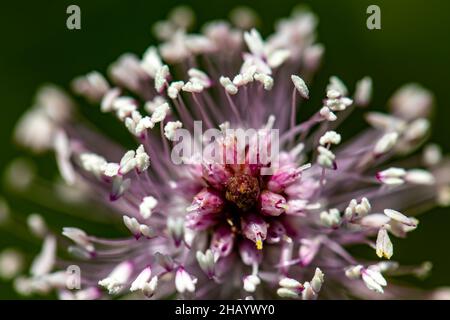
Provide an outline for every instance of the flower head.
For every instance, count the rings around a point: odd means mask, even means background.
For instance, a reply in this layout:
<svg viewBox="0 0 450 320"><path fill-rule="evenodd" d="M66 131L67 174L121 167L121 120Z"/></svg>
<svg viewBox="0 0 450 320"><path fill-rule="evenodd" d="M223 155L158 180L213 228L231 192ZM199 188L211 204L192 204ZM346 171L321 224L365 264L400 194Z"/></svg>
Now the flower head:
<svg viewBox="0 0 450 320"><path fill-rule="evenodd" d="M96 71L75 79L73 86L74 92L118 119L117 130L128 130L135 140L135 146L125 147L79 122L73 101L54 87L40 92L36 106L23 117L16 129L16 140L36 151L54 150L61 175L73 195L77 189L80 202L94 205L90 216L107 214L108 219L122 223L128 238L108 239L93 236L78 228L64 228L62 234L73 243L68 249L74 260L69 264L80 264L84 294L70 295L61 287L60 264L55 263L57 246L65 246L41 220L31 219L36 234L45 239L42 251L31 265L31 277L19 279L17 287L28 293L57 289L62 297L73 298L131 295L135 297L238 298L250 293L267 298L277 297L309 300L320 298L378 298L376 294L394 292L405 297L415 290L388 284L389 275L417 272L417 268L360 259L350 254L346 247L361 243L375 249L373 258L392 258L394 251L390 236L403 237L417 227L418 220L410 215L411 209L449 200L449 163L433 149L427 149L422 168L410 168L410 161L388 165L393 156L404 156L418 148L426 138L429 127L427 116L433 98L427 90L417 85L403 87L390 101L393 114L368 114L370 128L346 144L337 126L357 107L369 105L372 94L372 80L366 76L359 82L353 95L341 79L333 75L317 107L306 101L312 96L309 89L323 53L323 46L315 42L316 16L308 11L297 12L277 25L275 34L265 38L252 27L249 11L233 13L233 19L249 30L245 31L224 22L207 24L200 35L186 32L192 21L192 12L183 7L155 26L156 35L164 41L159 47L151 46L141 57L126 53L110 66L108 79ZM297 112L300 106L314 111L310 118L298 123ZM199 121L206 134L198 136Z"/></svg>

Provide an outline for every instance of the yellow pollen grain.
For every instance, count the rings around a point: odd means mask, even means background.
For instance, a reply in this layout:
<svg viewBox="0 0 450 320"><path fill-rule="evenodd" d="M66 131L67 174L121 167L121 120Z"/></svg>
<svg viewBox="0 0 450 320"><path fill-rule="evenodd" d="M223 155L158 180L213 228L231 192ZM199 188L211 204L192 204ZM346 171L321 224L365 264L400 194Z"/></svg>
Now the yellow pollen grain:
<svg viewBox="0 0 450 320"><path fill-rule="evenodd" d="M258 250L262 250L263 246L263 244L262 240L258 239L256 242L256 247Z"/></svg>

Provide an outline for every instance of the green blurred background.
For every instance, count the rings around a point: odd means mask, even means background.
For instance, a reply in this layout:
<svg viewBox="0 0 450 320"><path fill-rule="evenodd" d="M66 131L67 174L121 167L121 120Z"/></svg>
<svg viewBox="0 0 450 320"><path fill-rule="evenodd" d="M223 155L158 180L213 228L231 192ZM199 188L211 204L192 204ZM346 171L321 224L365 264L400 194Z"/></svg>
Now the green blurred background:
<svg viewBox="0 0 450 320"><path fill-rule="evenodd" d="M319 41L327 47L324 63L313 87L313 94L320 95L330 75L338 75L352 88L356 81L366 75L373 77L375 91L372 107L381 110L394 90L405 82L418 82L435 92L437 108L433 121L432 140L440 144L446 152L450 150L449 129L450 105L448 101L450 82L450 1L434 0L408 0L384 1L346 0L339 1L327 0L302 1L294 0L262 0L246 1L242 0L142 1L135 0L55 1L3 1L0 5L0 97L1 101L0 130L0 171L15 157L27 154L12 144L11 133L18 118L31 104L36 88L49 81L67 87L73 77L95 69L104 72L107 66L125 51L141 54L154 40L151 33L151 25L156 21L164 18L171 8L179 4L188 4L196 11L197 27L211 19L226 18L231 9L238 5L246 5L257 11L262 22L259 28L265 35L272 30L274 21L289 14L292 8L299 3L306 3L319 17ZM422 217L420 227L405 240L394 239L395 259L411 265L428 259L435 264L431 276L418 284L427 288L450 284L450 257L448 248L450 244L450 214L447 208L437 208ZM43 213L55 226L76 225L98 233L120 233L119 228L111 229L102 224L92 225L85 220L34 206L32 201L12 195L3 188L1 193L7 196L12 205L16 225L21 223L26 215L35 211ZM0 249L11 246L25 249L28 261L39 249L40 244L26 234L26 229L16 229L12 224L0 229ZM66 27L66 7L74 3L81 7L82 31L69 31ZM366 7L375 3L381 7L382 30L369 31L366 27ZM41 158L40 174L54 175L51 155ZM0 280L0 298L17 298L10 284ZM345 123L353 132L364 126L359 118L353 118ZM94 118L98 120L98 112L87 110ZM115 122L100 124L106 129Z"/></svg>

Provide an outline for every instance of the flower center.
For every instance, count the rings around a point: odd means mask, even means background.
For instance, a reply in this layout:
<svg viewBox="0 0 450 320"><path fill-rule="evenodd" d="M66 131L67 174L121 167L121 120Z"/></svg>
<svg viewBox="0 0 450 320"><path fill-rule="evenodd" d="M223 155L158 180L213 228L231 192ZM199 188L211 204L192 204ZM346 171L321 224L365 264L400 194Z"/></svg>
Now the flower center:
<svg viewBox="0 0 450 320"><path fill-rule="evenodd" d="M234 203L240 210L246 211L253 207L257 202L260 191L258 179L252 176L244 174L240 174L231 177L228 181L226 188L226 192L225 196L227 200Z"/></svg>

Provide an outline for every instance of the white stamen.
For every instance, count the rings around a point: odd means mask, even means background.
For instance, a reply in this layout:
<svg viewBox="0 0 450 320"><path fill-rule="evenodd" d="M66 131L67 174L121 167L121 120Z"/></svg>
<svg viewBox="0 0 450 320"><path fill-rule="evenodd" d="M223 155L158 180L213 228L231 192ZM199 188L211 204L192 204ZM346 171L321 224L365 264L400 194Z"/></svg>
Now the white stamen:
<svg viewBox="0 0 450 320"><path fill-rule="evenodd" d="M334 228L338 227L341 221L341 218L339 210L335 208L334 208L327 211L322 211L320 214L320 220L321 222L324 226Z"/></svg>
<svg viewBox="0 0 450 320"><path fill-rule="evenodd" d="M188 34L187 36L186 34L185 44L188 50L192 53L196 55L214 52L216 49L215 43L206 37L202 35L194 34Z"/></svg>
<svg viewBox="0 0 450 320"><path fill-rule="evenodd" d="M273 78L270 76L265 74L259 73L255 73L254 75L254 79L259 82L263 84L264 89L268 91L272 89L274 82Z"/></svg>
<svg viewBox="0 0 450 320"><path fill-rule="evenodd" d="M330 90L326 93L328 98L325 102L325 106L329 108L330 110L335 111L343 111L354 102L350 99L351 98L336 96L340 93L334 90Z"/></svg>
<svg viewBox="0 0 450 320"><path fill-rule="evenodd" d="M283 64L286 60L290 58L291 54L290 50L286 49L278 49L269 54L267 58L267 64L268 64L270 68L277 68Z"/></svg>
<svg viewBox="0 0 450 320"><path fill-rule="evenodd" d="M152 121L150 117L146 116L139 120L139 121L135 126L134 135L140 137L143 133L143 132L154 127L155 123Z"/></svg>
<svg viewBox="0 0 450 320"><path fill-rule="evenodd" d="M149 155L145 152L144 146L141 144L136 150L135 158L136 164L136 168L139 174L145 171L149 168L150 164L150 159Z"/></svg>
<svg viewBox="0 0 450 320"><path fill-rule="evenodd" d="M378 257L382 258L383 256L388 259L390 259L393 254L393 246L388 234L386 228L383 227L379 229L379 230L376 242L376 253Z"/></svg>
<svg viewBox="0 0 450 320"><path fill-rule="evenodd" d="M381 113L377 112L370 112L365 115L366 120L369 124L375 128L385 131L390 132L388 131L402 132L405 130L407 123L403 120L394 116Z"/></svg>
<svg viewBox="0 0 450 320"><path fill-rule="evenodd" d="M167 102L165 98L161 96L157 95L159 96L155 96L152 100L146 102L144 106L144 108L149 115L150 113L150 115L155 112L156 108L164 103L166 103ZM171 85L174 83L173 81Z"/></svg>
<svg viewBox="0 0 450 320"><path fill-rule="evenodd" d="M137 277L132 283L130 289L131 293L132 292L139 290L142 290L144 286L151 278L152 272L150 266L149 266L145 268L144 268Z"/></svg>
<svg viewBox="0 0 450 320"><path fill-rule="evenodd" d="M388 217L384 214L379 213L375 213L366 216L362 218L359 222L361 226L377 229L382 227L390 222L390 218Z"/></svg>
<svg viewBox="0 0 450 320"><path fill-rule="evenodd" d="M125 118L130 116L133 112L137 110L137 107L136 102L134 98L125 96L120 96L122 97L117 97L112 103L112 109L116 111L116 114L119 119L123 121Z"/></svg>
<svg viewBox="0 0 450 320"><path fill-rule="evenodd" d="M209 248L205 253L201 252L202 251L197 251L196 256L197 261L200 267L205 273L207 275L210 277L214 274L214 269L216 260L213 253Z"/></svg>
<svg viewBox="0 0 450 320"><path fill-rule="evenodd" d="M104 112L108 112L113 111L113 104L115 100L116 99L120 96L121 92L122 91L118 88L111 88L103 97L101 103L101 111Z"/></svg>
<svg viewBox="0 0 450 320"><path fill-rule="evenodd" d="M260 283L261 282L258 276L253 274L251 275L245 276L243 280L243 289L248 292L255 292L256 290L256 288Z"/></svg>
<svg viewBox="0 0 450 320"><path fill-rule="evenodd" d="M119 173L120 165L116 163L107 163L104 168L104 175L110 177L114 177L118 175Z"/></svg>
<svg viewBox="0 0 450 320"><path fill-rule="evenodd" d="M206 88L210 87L211 83L211 81L207 74L204 72L200 70L195 68L192 68L188 70L188 74L190 78L190 81L194 83L198 83L204 87Z"/></svg>
<svg viewBox="0 0 450 320"><path fill-rule="evenodd" d="M328 150L328 149L321 146L320 145L317 149L317 150L319 153L318 157L317 158L317 163L321 166L327 168L333 168L334 166L335 155L334 155L332 151Z"/></svg>
<svg viewBox="0 0 450 320"><path fill-rule="evenodd" d="M129 150L131 151L127 151L121 159L120 162L120 174L124 175L131 171L135 169L136 165L135 155L135 151L133 150Z"/></svg>
<svg viewBox="0 0 450 320"><path fill-rule="evenodd" d="M56 257L56 238L52 235L48 235L45 239L40 253L36 257L33 261L31 266L30 273L34 276L42 276L49 273L52 269L54 265Z"/></svg>
<svg viewBox="0 0 450 320"><path fill-rule="evenodd" d="M323 146L327 145L328 144L339 144L341 141L341 135L337 133L334 131L328 131L319 139L319 143Z"/></svg>
<svg viewBox="0 0 450 320"><path fill-rule="evenodd" d="M233 83L228 77L221 76L220 78L220 82L221 84L229 94L234 95L238 92L238 87L235 85Z"/></svg>
<svg viewBox="0 0 450 320"><path fill-rule="evenodd" d="M145 52L142 59L141 64L142 69L146 71L150 77L154 79L159 69L161 69L163 66L161 59L157 53L157 49L153 46L150 46Z"/></svg>
<svg viewBox="0 0 450 320"><path fill-rule="evenodd" d="M141 216L145 219L148 219L152 214L152 210L157 207L158 201L152 196L148 196L144 198L139 207Z"/></svg>
<svg viewBox="0 0 450 320"><path fill-rule="evenodd" d="M286 278L288 277L284 278L279 281L279 285L282 287L290 289L298 289L302 287L302 284L296 280L291 278Z"/></svg>
<svg viewBox="0 0 450 320"><path fill-rule="evenodd" d="M316 294L320 292L321 289L324 282L324 275L320 268L316 268L315 271L315 273L310 283L312 288Z"/></svg>
<svg viewBox="0 0 450 320"><path fill-rule="evenodd" d="M390 209L385 209L384 212L384 214L393 220L397 221L404 224L408 226L412 226L413 227L417 226L417 224L413 219L408 217L397 211Z"/></svg>
<svg viewBox="0 0 450 320"><path fill-rule="evenodd" d="M92 173L93 174L97 177L99 177L103 174L105 167L107 164L106 160L102 157L93 153L84 153L80 155L80 160L82 168L88 172Z"/></svg>
<svg viewBox="0 0 450 320"><path fill-rule="evenodd" d="M282 298L290 299L294 299L298 297L299 295L296 291L288 288L283 287L278 289L277 290L277 295Z"/></svg>
<svg viewBox="0 0 450 320"><path fill-rule="evenodd" d="M22 272L24 265L24 258L22 254L18 251L14 249L6 249L0 252L0 279L10 280L17 276L18 274Z"/></svg>
<svg viewBox="0 0 450 320"><path fill-rule="evenodd" d="M309 46L305 49L304 50L303 56L303 60L307 69L312 71L316 71L319 66L323 56L325 49L323 45L321 44L314 44L310 46Z"/></svg>
<svg viewBox="0 0 450 320"><path fill-rule="evenodd" d="M184 236L185 224L184 218L180 217L169 217L167 220L167 226L169 235L174 239L176 243L177 243L183 240Z"/></svg>
<svg viewBox="0 0 450 320"><path fill-rule="evenodd" d="M408 141L416 141L422 139L429 131L431 125L428 119L423 118L419 118L410 123L405 130L404 134L404 138Z"/></svg>
<svg viewBox="0 0 450 320"><path fill-rule="evenodd" d="M198 82L194 82L188 81L182 88L183 91L193 93L200 93L204 90L204 86L200 83Z"/></svg>
<svg viewBox="0 0 450 320"><path fill-rule="evenodd" d="M156 236L156 234L155 230L151 227L147 225L143 224L142 223L139 227L139 232L140 230L141 235L147 238L152 238Z"/></svg>
<svg viewBox="0 0 450 320"><path fill-rule="evenodd" d="M164 65L158 69L155 75L155 88L157 91L158 92L162 92L165 86L168 85L167 79L168 79L170 75L168 66L166 65Z"/></svg>
<svg viewBox="0 0 450 320"><path fill-rule="evenodd" d="M176 273L175 280L175 286L177 290L179 293L190 292L194 292L195 290L195 285L197 281L197 279L191 277L189 273L186 272L184 268L180 267L177 271Z"/></svg>
<svg viewBox="0 0 450 320"><path fill-rule="evenodd" d="M347 208L345 210L345 215L346 219L351 220L365 216L370 212L371 208L371 206L367 198L363 197L358 205L356 199L352 199L349 204Z"/></svg>
<svg viewBox="0 0 450 320"><path fill-rule="evenodd" d="M404 183L404 178L406 174L406 173L405 169L392 167L392 168L387 169L377 173L376 178L384 184L394 186L400 185Z"/></svg>
<svg viewBox="0 0 450 320"><path fill-rule="evenodd" d="M417 84L411 83L413 84L406 84L396 91L392 97L389 102L390 107L396 115L408 121L416 119L422 117L426 117L430 113L434 98L432 93L428 90L424 88Z"/></svg>
<svg viewBox="0 0 450 320"><path fill-rule="evenodd" d="M94 252L95 250L94 246L90 241L87 234L82 230L77 228L69 227L64 227L63 230L62 235L72 240L77 244L89 252Z"/></svg>
<svg viewBox="0 0 450 320"><path fill-rule="evenodd" d="M295 158L299 156L303 151L305 147L304 143L299 143L290 151L290 155Z"/></svg>
<svg viewBox="0 0 450 320"><path fill-rule="evenodd" d="M16 126L14 134L15 141L37 153L45 151L52 147L52 138L56 129L55 125L49 118L41 108L34 107L23 115Z"/></svg>
<svg viewBox="0 0 450 320"><path fill-rule="evenodd" d="M41 215L34 213L27 217L27 224L32 233L37 236L42 238L43 237L47 234L48 230L47 225L45 221Z"/></svg>
<svg viewBox="0 0 450 320"><path fill-rule="evenodd" d="M168 92L168 96L172 99L177 99L180 92L185 84L183 81L176 81L171 83L170 83L169 87L167 91Z"/></svg>
<svg viewBox="0 0 450 320"><path fill-rule="evenodd" d="M388 152L394 147L397 142L398 138L398 133L396 132L391 132L384 135L379 139L375 145L374 150L374 154L378 156L384 154Z"/></svg>
<svg viewBox="0 0 450 320"><path fill-rule="evenodd" d="M144 284L142 288L142 291L145 296L149 298L153 296L153 295L156 290L158 283L158 276L153 276L155 277L151 278L150 282Z"/></svg>
<svg viewBox="0 0 450 320"><path fill-rule="evenodd" d="M360 277L361 275L362 270L364 269L362 265L357 265L355 266L351 266L347 268L346 267L345 274L346 276L351 279L356 279Z"/></svg>
<svg viewBox="0 0 450 320"><path fill-rule="evenodd" d="M294 84L295 87L303 98L308 99L309 99L309 90L306 84L303 79L296 75L291 75L291 79Z"/></svg>
<svg viewBox="0 0 450 320"><path fill-rule="evenodd" d="M69 139L64 131L58 130L54 138L54 145L58 167L62 177L67 184L72 185L75 181L76 177L75 176L75 172L71 162L70 161L71 154L70 143Z"/></svg>
<svg viewBox="0 0 450 320"><path fill-rule="evenodd" d="M430 144L425 147L423 153L423 162L428 166L434 166L438 164L439 164L442 159L442 151L440 147L438 145L434 144Z"/></svg>
<svg viewBox="0 0 450 320"><path fill-rule="evenodd" d="M258 70L258 66L255 65L251 65L247 67L242 69L240 74L242 78L241 79L242 82L238 85L245 85L249 83L254 81L254 77L256 73L269 74L271 73L264 72L260 72L262 71ZM234 83L237 85L239 84Z"/></svg>
<svg viewBox="0 0 450 320"><path fill-rule="evenodd" d="M367 268L368 269L363 269L362 273L361 271L363 281L369 289L379 293L383 293L384 291L382 287L387 285L387 283L383 276L382 276L380 272Z"/></svg>
<svg viewBox="0 0 450 320"><path fill-rule="evenodd" d="M151 120L153 123L157 123L163 121L169 112L170 110L169 104L167 103L163 103L163 104L157 107L155 111L151 116Z"/></svg>
<svg viewBox="0 0 450 320"><path fill-rule="evenodd" d="M175 141L176 135L176 130L182 128L182 123L179 121L170 121L165 125L164 129L164 133L167 139L173 141Z"/></svg>
<svg viewBox="0 0 450 320"><path fill-rule="evenodd" d="M344 83L338 77L334 76L333 76L328 80L330 81L327 87L327 91L331 90L335 90L336 91L342 96L346 96L348 93L348 91Z"/></svg>
<svg viewBox="0 0 450 320"><path fill-rule="evenodd" d="M313 300L317 299L317 295L313 289L310 283L311 282L306 281L303 285L302 298L304 300Z"/></svg>
<svg viewBox="0 0 450 320"><path fill-rule="evenodd" d="M432 173L422 169L412 169L407 171L405 177L404 176L405 181L409 182L409 183L425 185L434 185L436 181L436 180Z"/></svg>
<svg viewBox="0 0 450 320"><path fill-rule="evenodd" d="M128 261L124 261L115 267L109 275L109 276L104 279L99 281L98 284L108 290L109 294L116 294L120 292L124 287L128 281L133 271L133 267L132 263Z"/></svg>
<svg viewBox="0 0 450 320"><path fill-rule="evenodd" d="M249 32L245 32L244 35L244 40L246 43L251 53L257 56L262 56L264 53L264 42L260 34L256 29L253 29Z"/></svg>
<svg viewBox="0 0 450 320"><path fill-rule="evenodd" d="M102 99L103 96L107 93L110 88L108 83L101 73L93 71L84 76L78 77L72 82L72 87L75 92L81 95L84 95L88 99L93 102L97 102Z"/></svg>
<svg viewBox="0 0 450 320"><path fill-rule="evenodd" d="M327 120L328 121L335 121L337 120L337 116L327 107L325 106L321 108L319 112L321 116Z"/></svg>
<svg viewBox="0 0 450 320"><path fill-rule="evenodd" d="M126 216L125 214L123 217L123 221L125 225L135 237L140 235L140 225L136 218Z"/></svg>
<svg viewBox="0 0 450 320"><path fill-rule="evenodd" d="M140 120L141 122L142 118L141 114L137 111L133 111L129 117L125 118L124 123L129 132L133 134L133 135L137 135L136 131L136 127Z"/></svg>
<svg viewBox="0 0 450 320"><path fill-rule="evenodd" d="M354 97L355 103L360 106L367 106L369 103L371 99L372 95L372 79L369 77L364 77L364 78L357 82Z"/></svg>

